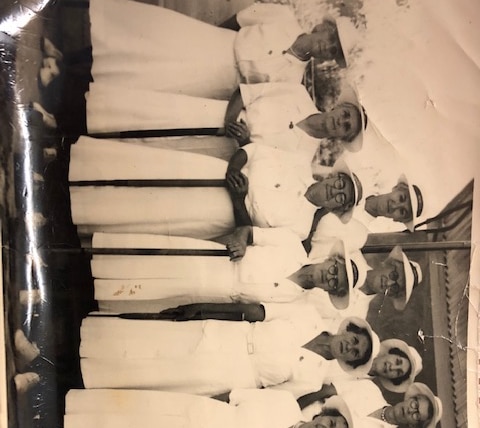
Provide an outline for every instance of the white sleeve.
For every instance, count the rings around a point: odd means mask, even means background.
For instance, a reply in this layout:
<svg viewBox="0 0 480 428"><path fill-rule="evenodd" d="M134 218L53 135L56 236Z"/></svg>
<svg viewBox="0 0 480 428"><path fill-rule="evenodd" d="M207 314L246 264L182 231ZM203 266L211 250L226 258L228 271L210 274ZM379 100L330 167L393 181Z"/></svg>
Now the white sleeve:
<svg viewBox="0 0 480 428"><path fill-rule="evenodd" d="M254 226L252 229L253 239L253 245L264 246L288 246L292 248L299 247L303 247L297 235L289 229L280 227L276 228L262 228Z"/></svg>
<svg viewBox="0 0 480 428"><path fill-rule="evenodd" d="M298 422L302 417L301 411L299 406L292 394L286 391L275 391L267 389L257 389L255 390L233 390L230 394L230 405L237 407L237 414L242 421L250 420L253 421L255 426L266 426L285 427L292 426ZM246 426L252 426L247 424Z"/></svg>
<svg viewBox="0 0 480 428"><path fill-rule="evenodd" d="M267 83L245 84L240 84L240 91L243 103L245 108L248 108L249 105L253 103L260 98L266 95L266 93L268 90L268 86L271 83Z"/></svg>
<svg viewBox="0 0 480 428"><path fill-rule="evenodd" d="M289 320L294 319L298 317L302 317L307 307L304 303L261 303L264 307L265 311L265 317L264 321L269 321L277 319Z"/></svg>
<svg viewBox="0 0 480 428"><path fill-rule="evenodd" d="M327 373L330 365L330 362L315 354L312 352L308 351L301 355L301 358L293 368L293 374L290 380L280 384L270 387L273 389L290 391L297 399L302 396L319 390L321 389L324 383L325 374Z"/></svg>
<svg viewBox="0 0 480 428"><path fill-rule="evenodd" d="M312 421L314 417L320 414L323 408L323 404L318 401L315 401L315 402L302 409L302 412L303 420L309 422L307 421Z"/></svg>
<svg viewBox="0 0 480 428"><path fill-rule="evenodd" d="M239 388L231 390L229 397L229 404L236 406L244 402L251 401L249 400L256 401L260 400L267 401L271 400L275 403L275 399L279 399L283 396L287 399L293 400L293 396L285 391L274 391L266 389L246 389Z"/></svg>
<svg viewBox="0 0 480 428"><path fill-rule="evenodd" d="M240 84L240 90L244 106L247 107L260 98L269 97L276 98L279 102L288 104L304 111L306 115L318 112L305 87L301 84L297 83L281 82L262 82L264 83L246 84Z"/></svg>
<svg viewBox="0 0 480 428"><path fill-rule="evenodd" d="M365 416L387 405L389 405L384 398L379 387L376 386L372 380L363 379L362 380L338 381L333 382L339 396L344 399L350 409L359 414L359 416Z"/></svg>
<svg viewBox="0 0 480 428"><path fill-rule="evenodd" d="M238 24L242 27L261 24L266 24L281 21L295 20L295 16L291 8L285 5L260 3L255 3L250 6L237 13L236 17Z"/></svg>
<svg viewBox="0 0 480 428"><path fill-rule="evenodd" d="M349 252L357 250L363 247L368 237L368 229L360 222L353 218L347 223L343 224L337 216L333 213L329 213L320 219L312 238L312 250L310 254L310 258L324 258L329 252L333 242L339 239L343 239Z"/></svg>
<svg viewBox="0 0 480 428"><path fill-rule="evenodd" d="M329 332L334 324L332 321L323 318L318 311L313 305L304 302L294 303L262 303L265 310L265 317L264 321L279 320L285 320L293 324L298 332L298 338L300 341L305 340L302 344L312 339L323 332Z"/></svg>
<svg viewBox="0 0 480 428"><path fill-rule="evenodd" d="M290 380L285 382L275 385L267 387L269 389L281 391L287 391L293 395L297 399L305 395L316 391L321 388L316 388L311 382L305 381Z"/></svg>

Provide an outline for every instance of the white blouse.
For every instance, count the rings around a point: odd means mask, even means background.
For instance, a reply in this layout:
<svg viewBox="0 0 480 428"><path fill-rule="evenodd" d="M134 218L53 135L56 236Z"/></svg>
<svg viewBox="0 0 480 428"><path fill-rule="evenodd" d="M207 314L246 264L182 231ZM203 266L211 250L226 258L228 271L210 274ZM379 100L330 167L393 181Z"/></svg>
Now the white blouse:
<svg viewBox="0 0 480 428"><path fill-rule="evenodd" d="M319 112L304 86L300 84L288 83L260 83L255 85L240 85L241 94L246 111L246 121L249 127L252 142L266 145L291 152L304 153L310 163L318 147L320 140L310 136L304 131L295 125L311 115Z"/></svg>
<svg viewBox="0 0 480 428"><path fill-rule="evenodd" d="M301 156L296 156L292 153L257 144L249 144L243 148L247 152L248 160L243 170L249 179L249 191L245 203L250 216L257 226L264 227L287 227L296 233L302 240L308 237L317 207L308 201L304 195L309 186L315 182L312 177L309 166Z"/></svg>
<svg viewBox="0 0 480 428"><path fill-rule="evenodd" d="M237 21L241 27L235 40L234 49L238 67L244 83L252 83L280 81L286 81L300 83L302 79L307 62L301 61L286 52L295 41L300 34L304 33L297 21L292 11L288 6L273 4L255 4L237 13Z"/></svg>

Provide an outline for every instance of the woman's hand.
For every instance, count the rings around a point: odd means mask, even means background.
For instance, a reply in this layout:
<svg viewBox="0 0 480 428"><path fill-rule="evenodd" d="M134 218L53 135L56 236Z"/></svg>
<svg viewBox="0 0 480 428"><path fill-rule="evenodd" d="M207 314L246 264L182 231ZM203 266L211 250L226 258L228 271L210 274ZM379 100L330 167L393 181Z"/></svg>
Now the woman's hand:
<svg viewBox="0 0 480 428"><path fill-rule="evenodd" d="M234 262L240 261L244 256L246 252L247 247L252 241L252 226L243 226L241 227L237 227L234 232L227 237L227 241L226 246L230 256L230 260Z"/></svg>
<svg viewBox="0 0 480 428"><path fill-rule="evenodd" d="M239 241L232 241L227 243L227 248L229 252L230 257L230 261L235 262L237 262L241 260L244 256L246 252L247 245L245 243L238 240Z"/></svg>
<svg viewBox="0 0 480 428"><path fill-rule="evenodd" d="M250 132L248 127L246 123L242 119L238 122L231 122L226 125L226 136L233 138L237 141L240 146L243 146L250 143Z"/></svg>
<svg viewBox="0 0 480 428"><path fill-rule="evenodd" d="M227 189L232 199L244 200L248 192L248 177L239 170L232 168L228 168L226 175L226 181Z"/></svg>

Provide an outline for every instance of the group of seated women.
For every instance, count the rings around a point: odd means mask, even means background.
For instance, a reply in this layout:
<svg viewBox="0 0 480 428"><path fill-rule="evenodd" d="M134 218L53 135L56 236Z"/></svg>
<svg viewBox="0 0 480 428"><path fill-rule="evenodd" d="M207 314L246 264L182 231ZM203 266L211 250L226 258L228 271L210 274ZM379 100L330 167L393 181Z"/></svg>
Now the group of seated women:
<svg viewBox="0 0 480 428"><path fill-rule="evenodd" d="M412 229L423 208L422 191L403 174L394 174L390 188L380 192L362 168L351 167L349 161L369 145L367 116L352 85L340 83L331 109L319 110L316 96L302 84L306 70L319 74L318 64L348 66L350 24L344 20L323 19L310 33L303 30L289 7L275 4L253 4L225 23L229 28L213 26L163 8L126 0L92 0L90 6L93 57L92 82L87 99L87 122L90 135L118 131L156 129L174 137L160 137L153 140L119 141L83 136L72 146L69 176L72 216L81 237L91 237L91 247L108 250L93 256L91 265L100 312L86 318L81 327L80 357L85 390L71 391L67 396L65 423L67 428L83 426L264 427L435 427L442 415L442 404L427 385L414 381L422 369L422 358L415 348L396 338L380 338L366 319L370 300L377 294L387 295L398 312L404 310L422 279L422 268L397 246L382 260L368 265L361 252L372 220L382 217ZM379 387L404 395L394 406L386 402ZM143 255L133 254L132 249L145 249Z"/></svg>

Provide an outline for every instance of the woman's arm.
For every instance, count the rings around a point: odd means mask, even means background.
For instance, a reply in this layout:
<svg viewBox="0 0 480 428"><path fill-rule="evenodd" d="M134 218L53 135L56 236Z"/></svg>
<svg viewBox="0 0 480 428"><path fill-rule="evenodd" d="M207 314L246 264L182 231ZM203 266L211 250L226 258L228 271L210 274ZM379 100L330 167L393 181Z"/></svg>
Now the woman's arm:
<svg viewBox="0 0 480 428"><path fill-rule="evenodd" d="M242 149L238 149L234 154L229 161L227 169L227 177L229 173L229 172L238 171L240 171L246 164L248 160L248 156L246 151Z"/></svg>
<svg viewBox="0 0 480 428"><path fill-rule="evenodd" d="M229 162L226 175L227 189L231 197L234 213L235 223L237 227L246 226L251 226L252 222L245 205L245 198L248 192L248 179L241 171L249 159L247 153L244 149L239 149L232 157Z"/></svg>
<svg viewBox="0 0 480 428"><path fill-rule="evenodd" d="M225 243L230 255L230 260L235 262L241 260L245 254L247 247L253 243L253 235L252 226L242 226L240 227L236 227L235 231L231 234L225 237Z"/></svg>
<svg viewBox="0 0 480 428"><path fill-rule="evenodd" d="M232 176L228 178L227 185L232 203L235 222L237 228L245 226L252 226L253 224L245 204L245 198L248 191L248 178L239 171L238 176Z"/></svg>
<svg viewBox="0 0 480 428"><path fill-rule="evenodd" d="M224 122L226 129L228 124L232 122L236 122L238 117L240 113L244 107L244 103L241 95L240 88L237 88L233 93L231 97L227 106Z"/></svg>
<svg viewBox="0 0 480 428"><path fill-rule="evenodd" d="M237 142L240 147L244 146L251 143L251 134L248 126L243 119L239 119L241 120L237 122L231 122L227 124L225 130L225 134L227 137L234 138Z"/></svg>
<svg viewBox="0 0 480 428"><path fill-rule="evenodd" d="M321 390L305 395L297 399L297 401L301 409L303 409L317 401L322 402L326 399L334 395L337 395L337 392L333 384L324 384Z"/></svg>

